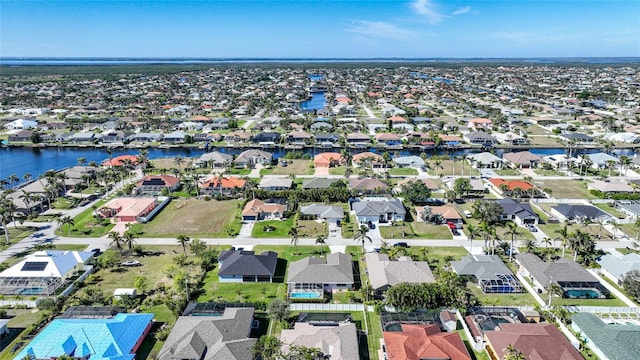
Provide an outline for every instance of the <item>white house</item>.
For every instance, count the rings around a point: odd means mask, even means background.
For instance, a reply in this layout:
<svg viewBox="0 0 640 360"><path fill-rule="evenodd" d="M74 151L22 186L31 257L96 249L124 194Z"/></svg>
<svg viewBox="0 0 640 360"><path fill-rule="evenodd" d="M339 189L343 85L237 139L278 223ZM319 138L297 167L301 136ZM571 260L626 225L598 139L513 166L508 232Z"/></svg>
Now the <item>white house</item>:
<svg viewBox="0 0 640 360"><path fill-rule="evenodd" d="M5 124L5 128L9 129L10 130L24 130L36 128L38 124L36 121L29 120L23 119L19 119Z"/></svg>

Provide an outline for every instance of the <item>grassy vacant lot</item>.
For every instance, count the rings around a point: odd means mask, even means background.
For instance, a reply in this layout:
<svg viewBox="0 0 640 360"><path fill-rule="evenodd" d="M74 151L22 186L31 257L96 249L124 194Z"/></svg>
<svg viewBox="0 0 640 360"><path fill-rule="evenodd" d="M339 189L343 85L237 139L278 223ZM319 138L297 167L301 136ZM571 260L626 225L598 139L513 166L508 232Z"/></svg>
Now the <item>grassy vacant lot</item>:
<svg viewBox="0 0 640 360"><path fill-rule="evenodd" d="M304 237L315 238L320 235L327 235L327 224L324 222L318 222L314 220L297 220L298 228L298 233L300 237Z"/></svg>
<svg viewBox="0 0 640 360"><path fill-rule="evenodd" d="M478 299L483 306L533 306L537 305L535 299L527 292L519 294L485 294L476 284L468 283L467 286Z"/></svg>
<svg viewBox="0 0 640 360"><path fill-rule="evenodd" d="M541 188L549 188L553 190L552 196L556 198L587 199L591 199L596 198L589 191L587 188L587 182L567 178L567 180L534 180L535 185Z"/></svg>
<svg viewBox="0 0 640 360"><path fill-rule="evenodd" d="M252 232L252 237L259 238L285 238L289 237L288 232L292 228L294 224L294 218L290 218L285 220L269 220L256 222L254 226ZM265 231L265 227L270 227L274 229L270 231Z"/></svg>
<svg viewBox="0 0 640 360"><path fill-rule="evenodd" d="M416 169L410 168L390 168L388 171L390 175L395 176L397 176L418 175L418 171Z"/></svg>
<svg viewBox="0 0 640 360"><path fill-rule="evenodd" d="M499 175L502 176L517 176L521 175L520 171L519 171L515 169L495 169L494 172Z"/></svg>
<svg viewBox="0 0 640 360"><path fill-rule="evenodd" d="M231 227L239 231L241 224L239 217L241 200L219 201L210 201L191 199L172 200L151 222L134 226L142 237L176 237L182 234L192 237L206 237L223 238L230 237L224 229Z"/></svg>
<svg viewBox="0 0 640 360"><path fill-rule="evenodd" d="M332 175L344 175L346 167L342 166L338 166L340 167L333 167L329 169L329 174Z"/></svg>
<svg viewBox="0 0 640 360"><path fill-rule="evenodd" d="M568 230L570 233L575 231L576 229L580 229L581 231L586 232L592 235L594 239L604 241L611 240L611 235L606 229L602 228L602 230L598 224L590 224L586 226L579 224L574 223L570 223ZM560 236L556 231L560 230L564 228L564 224L560 223L546 223L548 224L537 225L548 237L552 238L556 238ZM557 245L560 245L559 241Z"/></svg>
<svg viewBox="0 0 640 360"><path fill-rule="evenodd" d="M405 239L409 238L432 239L452 239L452 234L446 226L442 225L433 225L424 223L412 222L404 222L391 226L380 226L380 232L383 238L390 239Z"/></svg>
<svg viewBox="0 0 640 360"><path fill-rule="evenodd" d="M436 175L436 170L438 175L446 176L450 175L454 175L453 160L442 160L441 168L435 169L434 161L429 158L426 162L428 169L428 173L431 175ZM455 175L462 175L463 167L464 165L464 175L479 175L479 171L471 166L469 162L460 160L455 162Z"/></svg>
<svg viewBox="0 0 640 360"><path fill-rule="evenodd" d="M89 208L84 211L74 218L74 224L70 231L68 229L68 225L60 226L55 232L55 234L60 236L83 237L98 237L107 233L115 224L111 223L106 220L103 222L104 226L99 225L94 216L92 208ZM106 203L106 200L101 200L96 203L96 207L100 207Z"/></svg>
<svg viewBox="0 0 640 360"><path fill-rule="evenodd" d="M315 170L309 166L313 162L310 160L286 160L292 162L285 167L278 165L271 166L270 168L264 168L260 170L260 175L313 175Z"/></svg>
<svg viewBox="0 0 640 360"><path fill-rule="evenodd" d="M535 136L537 137L531 137L527 138L531 141L531 145L540 146L554 146L563 145L562 141L556 138L540 136Z"/></svg>

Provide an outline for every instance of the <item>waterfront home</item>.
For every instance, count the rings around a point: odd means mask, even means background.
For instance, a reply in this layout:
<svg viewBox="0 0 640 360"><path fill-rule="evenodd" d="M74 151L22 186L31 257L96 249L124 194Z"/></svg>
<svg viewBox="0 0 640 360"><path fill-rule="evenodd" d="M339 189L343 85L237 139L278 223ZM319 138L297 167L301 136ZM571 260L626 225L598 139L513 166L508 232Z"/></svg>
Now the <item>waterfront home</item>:
<svg viewBox="0 0 640 360"><path fill-rule="evenodd" d="M113 144L122 143L126 141L132 134L131 132L117 131L113 130L115 131L109 131L104 133L101 139L101 143L104 144Z"/></svg>
<svg viewBox="0 0 640 360"><path fill-rule="evenodd" d="M390 260L387 254L375 253L367 253L365 257L367 269L369 276L369 282L376 296L381 297L389 287L402 283L411 283L415 284L426 283L431 283L436 281L427 261L414 261L408 256L402 256L395 260Z"/></svg>
<svg viewBox="0 0 640 360"><path fill-rule="evenodd" d="M303 181L302 185L302 189L306 190L313 189L327 189L333 185L335 183L341 181L340 179L332 178L314 178L312 179L308 179Z"/></svg>
<svg viewBox="0 0 640 360"><path fill-rule="evenodd" d="M167 175L146 175L143 179L136 183L135 193L139 195L144 195L157 196L161 194L163 190L165 190L170 193L179 189L181 185L180 180L178 177Z"/></svg>
<svg viewBox="0 0 640 360"><path fill-rule="evenodd" d="M204 360L244 360L253 358L251 350L257 339L249 337L253 323L254 308L240 308L224 307L222 312L217 310L222 307L218 304L196 304L188 306L194 308L192 314L179 316L157 356L157 360L195 359ZM214 308L213 312L208 308Z"/></svg>
<svg viewBox="0 0 640 360"><path fill-rule="evenodd" d="M72 358L99 360L133 360L136 356L136 352L153 325L154 314L137 313L137 314L119 313L110 318L54 319L26 346L16 355L14 359L23 359L27 358L42 359L60 358L64 356Z"/></svg>
<svg viewBox="0 0 640 360"><path fill-rule="evenodd" d="M134 166L138 164L138 157L137 157L133 155L121 155L111 158L112 159L107 159L102 162L102 166L108 167L127 166L129 165Z"/></svg>
<svg viewBox="0 0 640 360"><path fill-rule="evenodd" d="M158 142L162 140L163 138L163 134L161 133L154 133L141 132L130 135L128 139L132 142L148 143L149 142Z"/></svg>
<svg viewBox="0 0 640 360"><path fill-rule="evenodd" d="M424 168L425 164L424 160L419 156L412 155L414 156L410 156L394 157L392 162L397 166L401 168L409 168L420 169Z"/></svg>
<svg viewBox="0 0 640 360"><path fill-rule="evenodd" d="M633 187L624 182L618 181L605 181L595 180L587 185L587 189L599 191L606 194L613 193L630 193L636 191Z"/></svg>
<svg viewBox="0 0 640 360"><path fill-rule="evenodd" d="M390 146L403 144L401 139L398 135L391 133L380 133L375 135L375 139L378 144L382 144Z"/></svg>
<svg viewBox="0 0 640 360"><path fill-rule="evenodd" d="M607 169L609 166L609 164L613 164L614 166L619 164L619 159L606 153L600 152L599 153L587 154L585 155L591 160L591 166L595 169Z"/></svg>
<svg viewBox="0 0 640 360"><path fill-rule="evenodd" d="M218 258L219 268L218 276L220 282L273 282L273 278L276 270L277 260L277 253L272 251L267 251L257 255L253 251L235 250L228 250L220 253Z"/></svg>
<svg viewBox="0 0 640 360"><path fill-rule="evenodd" d="M283 329L279 337L283 344L283 351L286 355L291 344L320 350L319 359L344 360L350 360L359 359L358 335L355 323L351 322L332 323L312 322L295 322L293 329Z"/></svg>
<svg viewBox="0 0 640 360"><path fill-rule="evenodd" d="M21 261L5 270L0 273L0 294L7 295L32 295L45 296L50 295L67 280L83 269L84 265L91 263L94 252L77 251L45 250L43 251L37 251L24 257Z"/></svg>
<svg viewBox="0 0 640 360"><path fill-rule="evenodd" d="M456 147L460 145L463 141L463 139L462 138L458 136L442 134L438 134L438 137L443 145L447 147Z"/></svg>
<svg viewBox="0 0 640 360"><path fill-rule="evenodd" d="M322 146L333 145L337 144L340 140L341 139L340 135L328 133L317 133L313 136L315 137L316 144L320 144ZM313 131L317 131L312 128L311 130Z"/></svg>
<svg viewBox="0 0 640 360"><path fill-rule="evenodd" d="M435 359L462 360L471 360L472 358L467 349L459 334L455 332L442 332L438 325L428 324L400 324L400 331L383 331L384 346L381 352L384 354L378 358L383 359L393 359L412 360Z"/></svg>
<svg viewBox="0 0 640 360"><path fill-rule="evenodd" d="M502 155L503 159L512 164L516 168L522 169L525 168L537 168L542 159L540 156L534 154L529 151L523 151L519 152L515 152L505 153Z"/></svg>
<svg viewBox="0 0 640 360"><path fill-rule="evenodd" d="M228 154L217 151L212 152L204 153L195 163L200 167L207 167L215 169L224 169L232 165L233 159L233 155Z"/></svg>
<svg viewBox="0 0 640 360"><path fill-rule="evenodd" d="M452 261L451 266L454 272L461 276L468 277L477 284L484 293L520 293L524 290L516 278L508 267L503 262L498 255L467 255L459 261Z"/></svg>
<svg viewBox="0 0 640 360"><path fill-rule="evenodd" d="M621 255L605 254L596 260L600 267L599 272L606 276L620 286L628 272L636 270L640 271L640 255L635 253L630 253L625 255Z"/></svg>
<svg viewBox="0 0 640 360"><path fill-rule="evenodd" d="M118 198L112 200L98 210L98 214L104 218L113 218L117 221L126 222L134 222L140 217L144 217L153 211L157 205L157 199L150 197L124 197Z"/></svg>
<svg viewBox="0 0 640 360"><path fill-rule="evenodd" d="M271 165L273 157L271 153L255 149L249 149L239 154L233 162L236 168L253 168L255 164L264 165Z"/></svg>
<svg viewBox="0 0 640 360"><path fill-rule="evenodd" d="M251 132L247 131L244 129L240 130L237 130L229 133L224 136L224 140L228 143L243 143L248 141L251 137Z"/></svg>
<svg viewBox="0 0 640 360"><path fill-rule="evenodd" d="M584 313L575 313L571 315L571 327L594 353L600 360L632 359L637 358L640 351L640 326L632 322L616 321L610 317L606 322L594 314Z"/></svg>
<svg viewBox="0 0 640 360"><path fill-rule="evenodd" d="M528 224L539 224L539 217L533 210L531 206L528 202L519 202L509 198L504 198L494 201L502 207L503 211L500 217L501 221L512 221L521 226Z"/></svg>
<svg viewBox="0 0 640 360"><path fill-rule="evenodd" d="M344 210L342 206L336 206L317 204L309 204L311 205L301 206L300 209L300 218L303 219L320 220L324 220L330 223L335 224L344 218Z"/></svg>
<svg viewBox="0 0 640 360"><path fill-rule="evenodd" d="M30 142L31 140L31 136L33 133L33 131L27 130L23 130L16 133L9 135L8 140L10 142Z"/></svg>
<svg viewBox="0 0 640 360"><path fill-rule="evenodd" d="M318 298L323 298L325 291L330 292L334 292L344 290L352 290L354 283L354 279L352 261L351 256L340 252L328 254L325 258L313 257L309 257L296 261L290 263L287 275L288 294L287 297L291 299Z"/></svg>
<svg viewBox="0 0 640 360"><path fill-rule="evenodd" d="M587 144L592 143L596 140L592 137L581 133L564 133L559 135L560 137L566 141L574 141L578 144Z"/></svg>
<svg viewBox="0 0 640 360"><path fill-rule="evenodd" d="M294 144L306 144L306 142L311 140L312 139L312 135L306 132L302 131L292 131L286 135L286 138L287 142Z"/></svg>
<svg viewBox="0 0 640 360"><path fill-rule="evenodd" d="M273 191L288 190L292 188L293 182L292 178L287 177L285 178L262 178L259 184L258 183L258 188L264 190Z"/></svg>
<svg viewBox="0 0 640 360"><path fill-rule="evenodd" d="M491 168L500 168L502 165L502 159L491 153L487 152L480 153L476 153L467 155L467 160L473 167L478 169Z"/></svg>
<svg viewBox="0 0 640 360"><path fill-rule="evenodd" d="M517 134L510 132L504 133L494 133L497 141L502 144L517 146L527 145L531 143L529 139Z"/></svg>
<svg viewBox="0 0 640 360"><path fill-rule="evenodd" d="M102 138L102 134L98 134L90 132L79 132L74 134L74 135L67 139L67 141L75 143L85 143L101 141L99 140Z"/></svg>
<svg viewBox="0 0 640 360"><path fill-rule="evenodd" d="M352 156L352 162L353 166L358 167L363 167L380 168L385 164L384 158L380 155L375 153L369 152L362 152Z"/></svg>
<svg viewBox="0 0 640 360"><path fill-rule="evenodd" d="M242 221L250 221L270 219L282 219L285 209L284 205L278 204L266 203L263 201L258 199L254 199L247 202L242 212Z"/></svg>
<svg viewBox="0 0 640 360"><path fill-rule="evenodd" d="M488 134L483 131L473 131L475 132L470 132L463 135L464 139L471 144L477 144L481 145L490 146L494 145L498 141L494 137Z"/></svg>
<svg viewBox="0 0 640 360"><path fill-rule="evenodd" d="M370 222L374 224L404 221L406 214L406 210L401 200L397 199L379 198L367 198L362 201L356 201L351 203L351 207L354 212L358 223L365 224Z"/></svg>
<svg viewBox="0 0 640 360"><path fill-rule="evenodd" d="M342 154L334 152L326 152L315 155L314 160L314 165L317 169L319 167L326 168L338 166L345 165L345 160Z"/></svg>
<svg viewBox="0 0 640 360"><path fill-rule="evenodd" d="M361 133L348 133L346 137L346 142L350 144L361 144L363 145L372 143L370 138L369 135Z"/></svg>
<svg viewBox="0 0 640 360"><path fill-rule="evenodd" d="M198 184L200 194L209 195L218 195L231 196L240 193L246 187L246 180L233 176L213 176L208 178L201 183Z"/></svg>
<svg viewBox="0 0 640 360"><path fill-rule="evenodd" d="M596 278L576 262L565 258L561 258L556 261L550 262L546 262L542 260L536 255L528 253L521 253L516 255L516 263L519 268L518 272L524 276L530 279L533 286L538 293L546 293L550 283L555 283L561 287L565 298L606 298L608 292L599 282Z"/></svg>
<svg viewBox="0 0 640 360"><path fill-rule="evenodd" d="M611 216L602 210L592 205L574 204L559 204L551 207L551 215L558 219L561 222L567 220L569 221L580 222L586 219L592 222L604 221L607 222L613 219Z"/></svg>
<svg viewBox="0 0 640 360"><path fill-rule="evenodd" d="M564 336L560 331L555 324L545 323L501 323L495 331L484 331L486 342L486 349L489 354L491 359L502 360L506 360L507 348L512 347L521 352L526 359L547 359L570 360L582 360L584 359L580 353Z"/></svg>
<svg viewBox="0 0 640 360"><path fill-rule="evenodd" d="M276 132L261 132L252 137L252 141L255 143L266 143L273 144L278 143L280 142L281 134Z"/></svg>
<svg viewBox="0 0 640 360"><path fill-rule="evenodd" d="M163 139L162 140L163 142L175 144L184 143L186 134L184 131L174 131L174 132L164 135Z"/></svg>
<svg viewBox="0 0 640 360"><path fill-rule="evenodd" d="M360 194L376 194L386 192L389 188L389 186L383 182L377 179L373 178L349 178L349 188L356 191Z"/></svg>
<svg viewBox="0 0 640 360"><path fill-rule="evenodd" d="M37 127L38 125L37 121L35 121L24 119L19 119L12 121L4 125L5 128L9 130L24 130L33 129Z"/></svg>
<svg viewBox="0 0 640 360"><path fill-rule="evenodd" d="M486 129L491 128L492 124L492 120L484 118L473 118L468 121L467 125L469 128L478 129Z"/></svg>

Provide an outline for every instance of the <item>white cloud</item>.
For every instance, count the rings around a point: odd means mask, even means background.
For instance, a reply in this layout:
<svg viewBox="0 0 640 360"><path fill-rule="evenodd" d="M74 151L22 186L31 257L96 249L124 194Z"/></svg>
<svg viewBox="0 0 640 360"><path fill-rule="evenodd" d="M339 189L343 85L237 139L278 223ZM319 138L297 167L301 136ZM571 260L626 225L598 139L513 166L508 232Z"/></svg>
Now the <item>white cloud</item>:
<svg viewBox="0 0 640 360"><path fill-rule="evenodd" d="M493 34L494 37L510 41L512 45L518 46L522 46L546 44L559 43L576 40L576 36L565 33L562 29L548 29L547 31L541 32L498 32Z"/></svg>
<svg viewBox="0 0 640 360"><path fill-rule="evenodd" d="M346 31L369 37L384 38L403 40L414 37L414 32L397 26L391 23L361 20L356 20L344 30Z"/></svg>
<svg viewBox="0 0 640 360"><path fill-rule="evenodd" d="M425 18L425 19L429 24L434 25L439 23L444 20L446 16L440 13L436 8L436 7L431 0L414 0L411 5L415 12Z"/></svg>
<svg viewBox="0 0 640 360"><path fill-rule="evenodd" d="M450 15L455 16L461 15L467 13L471 10L471 6L465 6L457 9Z"/></svg>

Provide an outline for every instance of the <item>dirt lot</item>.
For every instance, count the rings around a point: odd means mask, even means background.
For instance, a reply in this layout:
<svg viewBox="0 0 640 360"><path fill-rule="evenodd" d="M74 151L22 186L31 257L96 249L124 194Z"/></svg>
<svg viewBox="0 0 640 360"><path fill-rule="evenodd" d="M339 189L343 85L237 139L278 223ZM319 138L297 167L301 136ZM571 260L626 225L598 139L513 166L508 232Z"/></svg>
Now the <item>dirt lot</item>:
<svg viewBox="0 0 640 360"><path fill-rule="evenodd" d="M241 200L223 201L210 201L191 199L184 200L174 200L154 218L151 222L139 225L142 232L141 237L175 237L182 234L192 237L228 237L225 231L225 226L232 224L239 227L235 220L236 216L240 211L239 204L241 204Z"/></svg>

